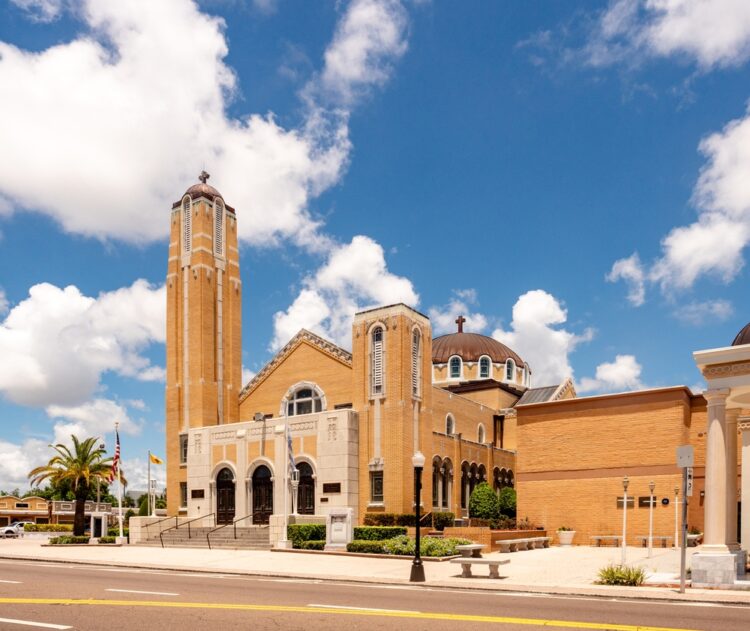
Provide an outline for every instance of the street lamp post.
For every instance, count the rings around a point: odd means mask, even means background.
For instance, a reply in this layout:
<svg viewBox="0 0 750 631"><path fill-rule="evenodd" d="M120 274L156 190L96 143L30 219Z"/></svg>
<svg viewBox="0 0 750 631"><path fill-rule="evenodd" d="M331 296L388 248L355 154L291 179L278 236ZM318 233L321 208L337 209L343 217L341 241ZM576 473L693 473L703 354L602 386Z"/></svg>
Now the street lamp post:
<svg viewBox="0 0 750 631"><path fill-rule="evenodd" d="M623 524L622 547L621 564L626 565L626 546L627 524L627 491L629 483L629 479L626 475L622 481L624 493L623 498Z"/></svg>
<svg viewBox="0 0 750 631"><path fill-rule="evenodd" d="M416 451L412 459L414 470L415 500L416 533L415 550L415 554L411 569L410 582L422 582L426 581L423 563L421 559L420 548L421 543L420 530L420 523L421 483L422 472L425 464L425 457L420 451Z"/></svg>
<svg viewBox="0 0 750 631"><path fill-rule="evenodd" d="M649 498L650 502L649 507L649 529L648 552L648 558L652 558L653 548L653 518L654 498L655 482L650 480L649 486L650 494Z"/></svg>
<svg viewBox="0 0 750 631"><path fill-rule="evenodd" d="M675 522L674 545L675 549L679 548L678 547L678 541L679 537L678 533L679 511L679 486L675 486L674 491L675 517Z"/></svg>

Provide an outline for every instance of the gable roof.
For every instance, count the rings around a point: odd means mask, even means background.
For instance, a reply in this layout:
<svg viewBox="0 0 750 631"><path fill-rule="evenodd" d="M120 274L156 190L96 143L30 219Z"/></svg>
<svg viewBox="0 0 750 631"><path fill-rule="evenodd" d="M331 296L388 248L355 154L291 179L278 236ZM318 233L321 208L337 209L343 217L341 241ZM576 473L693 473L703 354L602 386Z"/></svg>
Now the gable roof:
<svg viewBox="0 0 750 631"><path fill-rule="evenodd" d="M352 354L344 349L308 330L302 328L240 391L239 398L240 403L253 391L297 348L304 343L308 344L316 349L348 367L352 367Z"/></svg>
<svg viewBox="0 0 750 631"><path fill-rule="evenodd" d="M574 398L576 395L572 379L568 378L558 385L555 385L528 389L518 401L515 406L527 404L541 403L558 400L562 399L566 393L572 393Z"/></svg>

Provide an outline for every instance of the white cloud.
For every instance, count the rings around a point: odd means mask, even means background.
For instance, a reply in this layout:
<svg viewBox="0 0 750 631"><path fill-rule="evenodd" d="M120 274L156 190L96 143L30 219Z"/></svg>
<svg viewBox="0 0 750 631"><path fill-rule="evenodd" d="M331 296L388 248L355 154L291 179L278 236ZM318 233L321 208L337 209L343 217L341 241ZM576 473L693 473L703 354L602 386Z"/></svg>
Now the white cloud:
<svg viewBox="0 0 750 631"><path fill-rule="evenodd" d="M102 438L107 434L114 432L116 422L119 423L119 429L122 434L136 435L140 433L142 427L132 420L129 416L125 406L108 399L96 399L77 406L67 406L51 405L46 408L47 415L55 421L54 432L54 443L69 443L71 434L80 438L97 437Z"/></svg>
<svg viewBox="0 0 750 631"><path fill-rule="evenodd" d="M401 302L414 306L418 305L419 297L408 279L391 273L387 268L382 246L368 237L359 235L354 237L349 244L335 246L325 264L303 281L304 285L297 297L286 311L277 312L274 317L274 336L270 346L271 350L277 350L302 328L306 328L322 335L347 348L351 346L351 324L356 311L372 307Z"/></svg>
<svg viewBox="0 0 750 631"><path fill-rule="evenodd" d="M750 241L750 130L750 108L743 118L732 121L721 131L704 138L699 147L707 159L693 192L693 200L699 212L698 219L694 223L672 229L662 241L662 255L646 269L641 269L637 255L616 261L608 277L609 280L624 279L631 284L630 296L642 296L643 285L639 278L658 284L662 291L667 294L691 288L698 279L704 276L713 277L724 283L732 282L744 264L744 251ZM632 304L643 304L635 301L631 298Z"/></svg>
<svg viewBox="0 0 750 631"><path fill-rule="evenodd" d="M243 366L242 369L242 383L243 387L255 376L256 372L249 369Z"/></svg>
<svg viewBox="0 0 750 631"><path fill-rule="evenodd" d="M47 442L36 439L29 439L20 444L13 443L0 439L0 490L10 492L17 487L22 493L30 487L27 475L30 470L49 461L52 454Z"/></svg>
<svg viewBox="0 0 750 631"><path fill-rule="evenodd" d="M122 464L122 471L128 482L127 491L141 491L146 492L148 488L148 463L147 454L142 458L138 457L134 458L129 458L123 457ZM156 480L157 493L160 493L166 486L166 467L163 465L157 465L151 464L151 478ZM155 455L163 458L163 453L164 445L154 445L151 450ZM116 497L116 485L111 491Z"/></svg>
<svg viewBox="0 0 750 631"><path fill-rule="evenodd" d="M577 334L560 327L567 322L567 311L555 297L542 290L531 290L519 297L513 308L513 316L510 330L496 329L491 336L515 350L530 365L532 372L532 382L535 387L556 384L568 377L573 377L573 370L569 361L569 355L582 342L591 341L594 330L588 329L581 334Z"/></svg>
<svg viewBox="0 0 750 631"><path fill-rule="evenodd" d="M479 305L475 289L465 289L453 291L454 297L445 305L432 307L427 311L432 325L433 334L438 335L455 332L457 329L456 320L460 314L466 318L464 325L464 331L480 333L484 331L488 325L488 319L481 313L472 313L472 307Z"/></svg>
<svg viewBox="0 0 750 631"><path fill-rule="evenodd" d="M584 377L575 387L580 394L591 392L606 392L635 390L643 387L640 378L642 367L637 361L634 355L616 355L614 362L605 362L596 367L595 378Z"/></svg>
<svg viewBox="0 0 750 631"><path fill-rule="evenodd" d="M745 0L613 0L600 15L585 51L590 63L594 65L605 65L622 62L632 64L652 57L675 57L692 61L704 70L740 65L750 57L750 4Z"/></svg>
<svg viewBox="0 0 750 631"><path fill-rule="evenodd" d="M679 307L673 312L676 318L688 324L695 326L699 326L708 322L712 323L723 322L733 315L734 311L731 302L721 299L701 302L693 302Z"/></svg>
<svg viewBox="0 0 750 631"><path fill-rule="evenodd" d="M8 313L10 304L5 293L4 289L0 288L0 316L3 316Z"/></svg>
<svg viewBox="0 0 750 631"><path fill-rule="evenodd" d="M623 279L629 286L628 299L634 306L641 306L645 300L645 280L643 268L637 253L633 253L630 257L618 260L613 265L610 271L606 276L606 280L610 282L616 282Z"/></svg>
<svg viewBox="0 0 750 631"><path fill-rule="evenodd" d="M28 13L32 20L43 22L51 22L58 18L62 12L63 8L63 0L10 0L16 5Z"/></svg>
<svg viewBox="0 0 750 631"><path fill-rule="evenodd" d="M356 94L385 80L390 62L404 52L405 13L398 4L389 0L355 1L345 10L321 72L306 88L303 121L295 128L283 129L270 114L227 118L226 108L239 90L234 72L224 61L228 51L223 20L204 14L191 0L174 0L159 2L83 0L74 15L83 21L87 31L71 41L34 53L0 41L0 85L14 85L14 98L0 100L0 137L4 138L0 161L0 194L18 210L33 210L53 217L70 233L140 242L163 238L168 231L168 209L204 166L215 174L212 182L238 211L240 237L250 243L268 245L286 237L313 249L325 247L325 240L315 235L320 223L308 212L309 201L340 180L348 162L351 146L348 134L348 115ZM316 100L324 87L346 97L346 107L324 108ZM69 77L86 77L71 89Z"/></svg>
<svg viewBox="0 0 750 631"><path fill-rule="evenodd" d="M63 289L47 283L35 285L29 291L29 297L14 306L0 326L0 393L15 403L34 406L60 405L73 406L88 400L97 388L102 374L109 370L124 376L142 379L157 379L164 371L152 366L143 353L152 342L164 342L166 301L163 287L153 287L143 280L138 280L128 287L100 294L97 298L87 297L72 285Z"/></svg>

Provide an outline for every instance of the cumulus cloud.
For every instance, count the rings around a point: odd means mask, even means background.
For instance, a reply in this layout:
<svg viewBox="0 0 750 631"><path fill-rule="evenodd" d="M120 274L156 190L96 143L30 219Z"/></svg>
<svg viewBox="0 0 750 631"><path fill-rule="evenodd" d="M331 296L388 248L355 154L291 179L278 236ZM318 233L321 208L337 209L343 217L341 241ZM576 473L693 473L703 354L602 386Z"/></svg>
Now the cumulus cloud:
<svg viewBox="0 0 750 631"><path fill-rule="evenodd" d="M4 289L0 288L0 316L3 316L8 313L10 304L5 293Z"/></svg>
<svg viewBox="0 0 750 631"><path fill-rule="evenodd" d="M115 423L119 423L119 431L124 434L135 435L141 433L141 426L131 419L125 406L114 401L99 398L77 406L69 406L51 405L46 408L47 415L55 421L54 432L54 442L69 443L71 434L83 439L93 436L103 438L105 434L114 432Z"/></svg>
<svg viewBox="0 0 750 631"><path fill-rule="evenodd" d="M656 57L674 57L693 61L703 70L741 65L750 57L750 3L741 0L613 0L598 17L585 50L589 63L599 66L623 62L629 64Z"/></svg>
<svg viewBox="0 0 750 631"><path fill-rule="evenodd" d="M361 309L401 302L415 307L420 299L412 284L407 278L395 275L388 270L382 246L368 237L359 235L354 237L350 243L334 247L325 263L312 275L304 279L302 288L289 308L274 315L274 336L269 350L276 351L302 328L307 328L347 348L351 346L351 326L354 314Z"/></svg>
<svg viewBox="0 0 750 631"><path fill-rule="evenodd" d="M333 41L326 51L324 67L306 87L302 120L295 128L282 128L272 113L227 117L227 107L240 89L235 74L225 61L228 51L223 20L201 12L191 0L165 0L161 2L81 0L72 15L82 20L85 33L36 53L0 41L0 84L14 86L14 98L0 101L0 131L4 150L0 156L0 194L16 211L29 210L52 216L66 231L103 238L140 242L163 238L168 232L167 211L204 165L215 174L212 182L238 211L240 237L249 243L269 245L286 238L313 249L326 242L315 234L321 223L310 214L309 201L340 180L349 160L348 118L357 94L386 80L390 63L404 52L406 16L399 4L390 0L356 0L344 10ZM319 102L319 95L334 92L340 97L333 108ZM61 3L18 0L21 5L59 7ZM69 77L87 77L71 90Z"/></svg>
<svg viewBox="0 0 750 631"><path fill-rule="evenodd" d="M619 391L628 391L643 388L640 378L642 367L637 361L634 355L616 355L614 362L605 362L596 367L595 378L585 377L575 387L580 394L595 392L599 393Z"/></svg>
<svg viewBox="0 0 750 631"><path fill-rule="evenodd" d="M700 277L709 276L725 283L730 283L744 266L744 251L750 241L750 119L749 108L744 117L730 122L722 131L709 135L700 144L700 150L707 159L693 191L693 201L698 211L698 219L691 224L674 228L662 239L662 254L646 268L642 267L637 254L615 262L607 278L612 281L622 279L630 284L629 298L633 304L643 304L644 280L657 284L664 293L669 294L691 288Z"/></svg>
<svg viewBox="0 0 750 631"><path fill-rule="evenodd" d="M13 4L26 11L32 20L42 22L51 22L58 18L62 12L63 8L63 0L11 0Z"/></svg>
<svg viewBox="0 0 750 631"><path fill-rule="evenodd" d="M163 369L152 366L143 353L152 342L165 342L165 287L155 287L143 280L138 280L129 287L102 293L96 298L86 296L75 286L60 288L48 283L37 284L29 290L29 297L14 306L0 325L0 393L15 403L33 406L63 405L72 406L79 405L90 398L99 385L102 374L108 371L143 380L161 379Z"/></svg>
<svg viewBox="0 0 750 631"><path fill-rule="evenodd" d="M677 308L673 312L675 317L689 325L698 326L708 323L722 322L728 319L733 315L734 311L732 304L726 300L720 299L718 300L699 302L695 301Z"/></svg>
<svg viewBox="0 0 750 631"><path fill-rule="evenodd" d="M431 307L428 312L434 334L440 335L457 331L456 319L462 314L466 319L464 326L465 332L475 332L480 333L488 327L488 320L482 313L476 312L472 313L472 309L478 305L476 290L472 289L454 290L452 299L445 305Z"/></svg>
<svg viewBox="0 0 750 631"><path fill-rule="evenodd" d="M10 492L17 487L21 492L29 488L29 482L27 476L28 472L35 467L47 462L52 455L47 442L36 439L29 439L19 444L0 439L0 490Z"/></svg>
<svg viewBox="0 0 750 631"><path fill-rule="evenodd" d="M147 456L142 458L123 458L122 463L122 470L127 479L128 485L128 491L141 491L146 492L148 488L148 463ZM166 486L166 467L151 464L151 478L156 480L156 484L157 492L161 492ZM152 452L162 457L163 444L152 448Z"/></svg>
<svg viewBox="0 0 750 631"><path fill-rule="evenodd" d="M531 290L519 297L512 310L512 319L509 330L498 328L492 332L492 336L518 353L531 366L533 385L540 386L556 384L573 375L573 370L569 360L569 355L580 343L590 341L594 334L592 329L587 329L581 334L574 333L562 327L567 321L567 311L555 297L543 290Z"/></svg>

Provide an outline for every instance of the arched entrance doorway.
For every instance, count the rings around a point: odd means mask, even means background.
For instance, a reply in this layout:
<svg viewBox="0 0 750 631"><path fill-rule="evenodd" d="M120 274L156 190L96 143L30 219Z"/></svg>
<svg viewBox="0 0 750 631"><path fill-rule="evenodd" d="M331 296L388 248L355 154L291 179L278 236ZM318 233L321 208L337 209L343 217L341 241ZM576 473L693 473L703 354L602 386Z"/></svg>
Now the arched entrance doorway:
<svg viewBox="0 0 750 631"><path fill-rule="evenodd" d="M216 518L217 524L226 524L233 522L235 514L235 485L234 476L231 470L225 467L219 471L216 480L217 503Z"/></svg>
<svg viewBox="0 0 750 631"><path fill-rule="evenodd" d="M315 481L313 477L313 471L311 466L305 462L300 462L297 466L299 473L298 500L297 510L299 514L307 515L311 515L315 514Z"/></svg>
<svg viewBox="0 0 750 631"><path fill-rule="evenodd" d="M270 516L273 512L273 484L271 472L267 466L261 465L254 470L252 477L252 497L253 519L253 524L268 524Z"/></svg>

